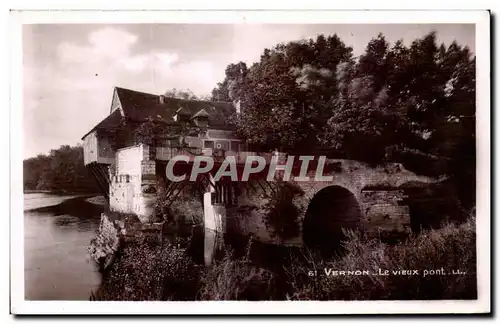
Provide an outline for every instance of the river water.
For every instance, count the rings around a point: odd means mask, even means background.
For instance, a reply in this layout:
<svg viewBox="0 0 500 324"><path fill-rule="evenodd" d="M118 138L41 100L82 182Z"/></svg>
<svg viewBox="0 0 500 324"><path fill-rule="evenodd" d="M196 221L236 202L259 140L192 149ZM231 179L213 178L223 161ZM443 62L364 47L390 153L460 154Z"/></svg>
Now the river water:
<svg viewBox="0 0 500 324"><path fill-rule="evenodd" d="M90 259L87 249L90 241L99 226L100 214L103 210L103 206L88 202L77 196L61 196L42 193L30 193L24 195L25 211L24 216L25 300L88 300L91 290L97 288L100 283L100 275L94 262Z"/></svg>

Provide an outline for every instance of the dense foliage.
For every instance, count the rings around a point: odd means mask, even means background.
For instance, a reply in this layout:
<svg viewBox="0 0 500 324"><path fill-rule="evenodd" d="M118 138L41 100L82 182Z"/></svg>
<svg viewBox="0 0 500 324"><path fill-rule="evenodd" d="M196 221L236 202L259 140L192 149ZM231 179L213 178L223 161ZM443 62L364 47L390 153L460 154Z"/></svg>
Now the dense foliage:
<svg viewBox="0 0 500 324"><path fill-rule="evenodd" d="M249 68L242 62L227 66L225 79L212 91L213 100L225 100L240 101L241 113L234 118L239 134L258 150L279 150L295 154L320 151L334 156L360 160L375 164L391 161L401 162L413 171L435 176L444 175L452 178L468 191L460 193L462 200L471 202L475 190L475 58L468 49L454 42L447 47L437 44L435 33L431 33L405 46L402 40L390 45L382 34L371 40L360 58L353 57L352 49L344 44L336 35L278 45L271 49L265 49L259 61Z"/></svg>
<svg viewBox="0 0 500 324"><path fill-rule="evenodd" d="M72 147L67 145L63 145L58 149L54 149L47 155L39 155L36 157L30 158L23 161L24 190L45 190L55 192L99 192L97 185L91 174L84 166L83 153L83 148L79 146Z"/></svg>
<svg viewBox="0 0 500 324"><path fill-rule="evenodd" d="M102 286L90 296L92 300L304 300L417 300L440 299L477 299L475 244L475 219L470 220L460 225L449 224L439 229L427 230L419 235L412 235L394 245L385 244L378 238L368 238L354 232L348 232L344 255L334 258L324 259L304 248L295 251L283 250L278 256L270 246L262 246L257 249L249 244L246 254L236 257L234 251L227 250L225 256L210 267L204 267L193 262L186 250L175 244L127 246L105 274ZM368 275L329 275L325 271L369 271ZM258 260L271 260L273 267L268 267ZM425 270L433 275L424 275ZM386 275L378 275L386 271Z"/></svg>

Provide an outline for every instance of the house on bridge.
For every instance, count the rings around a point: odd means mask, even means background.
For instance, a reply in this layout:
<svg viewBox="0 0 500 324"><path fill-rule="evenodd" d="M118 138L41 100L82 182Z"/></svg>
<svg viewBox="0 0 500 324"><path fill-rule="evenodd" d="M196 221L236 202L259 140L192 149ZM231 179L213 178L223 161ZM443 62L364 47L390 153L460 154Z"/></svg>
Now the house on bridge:
<svg viewBox="0 0 500 324"><path fill-rule="evenodd" d="M235 136L234 131L227 123L229 117L238 112L234 103L178 99L115 87L113 94L109 115L83 136L84 157L85 165L91 170L109 201L110 211L122 214L135 214L143 225L156 222L154 210L158 195L163 193L172 202L182 190L180 183L166 180L166 164L175 156L182 155L192 157L202 155L224 158L232 155L238 165L244 164L247 156L263 156L268 166L273 153L249 152L246 144ZM362 227L376 234L381 230L388 231L407 232L411 228L409 207L405 203L404 184L411 182L429 183L436 180L416 175L397 163L373 167L358 161L337 159L327 159L324 175L330 180L316 180L314 168L308 170L306 178L292 174L289 180L296 196L291 197L285 217L290 219L291 226L275 226L269 220L276 215L270 208L273 204L272 197L277 192L279 181L271 183L264 178L241 183L219 181L215 183L209 172L200 182L203 202L205 237L205 248L214 246L215 233L226 233L230 228L239 230L263 242L277 242L287 245L316 245L331 241L342 233L342 229ZM280 228L296 228L291 236L279 234Z"/></svg>
<svg viewBox="0 0 500 324"><path fill-rule="evenodd" d="M146 218L151 214L151 209L148 205L147 192L141 193L155 184L158 166L179 154L192 155L232 155L246 150L246 144L234 136L232 128L227 123L228 118L237 111L234 103L181 99L152 94L116 87L113 93L109 115L83 136L84 162L96 179L103 192L109 201L111 210L127 213L135 213Z"/></svg>

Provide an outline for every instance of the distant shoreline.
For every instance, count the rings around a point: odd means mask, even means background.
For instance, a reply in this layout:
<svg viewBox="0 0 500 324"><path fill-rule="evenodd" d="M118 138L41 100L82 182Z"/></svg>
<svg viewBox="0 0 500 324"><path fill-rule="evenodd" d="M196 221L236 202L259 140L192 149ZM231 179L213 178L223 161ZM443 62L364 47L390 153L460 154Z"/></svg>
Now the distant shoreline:
<svg viewBox="0 0 500 324"><path fill-rule="evenodd" d="M70 198L65 201L72 200L82 200L86 202L91 204L104 206L107 202L103 195L101 193L69 192L64 192L45 190L25 190L23 194L28 194L43 193L56 196L75 196ZM24 211L36 211L37 208L33 209L27 209Z"/></svg>
<svg viewBox="0 0 500 324"><path fill-rule="evenodd" d="M32 193L53 193L49 190L34 190L24 189L23 193L25 194Z"/></svg>
<svg viewBox="0 0 500 324"><path fill-rule="evenodd" d="M41 190L25 190L24 189L23 194L27 194L42 193L60 196L69 196L76 195L95 196L99 196L103 195L101 193L89 192L67 192L61 191Z"/></svg>
<svg viewBox="0 0 500 324"><path fill-rule="evenodd" d="M89 195L81 194L74 195L67 195L68 197L62 201L55 202L55 203L43 206L31 208L25 208L23 212L47 212L57 214L72 213L74 214L76 210L85 213L86 210L99 209L105 208L106 202L102 195L94 194Z"/></svg>

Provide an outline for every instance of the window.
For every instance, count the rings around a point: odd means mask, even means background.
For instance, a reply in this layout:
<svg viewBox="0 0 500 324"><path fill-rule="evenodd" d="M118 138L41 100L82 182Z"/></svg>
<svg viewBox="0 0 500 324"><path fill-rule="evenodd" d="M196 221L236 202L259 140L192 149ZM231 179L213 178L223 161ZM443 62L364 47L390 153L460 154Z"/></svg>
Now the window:
<svg viewBox="0 0 500 324"><path fill-rule="evenodd" d="M238 152L239 150L239 142L235 141L231 141L230 144L230 151Z"/></svg>
<svg viewBox="0 0 500 324"><path fill-rule="evenodd" d="M204 148L213 149L214 147L214 142L209 140L205 141L204 142Z"/></svg>
<svg viewBox="0 0 500 324"><path fill-rule="evenodd" d="M216 143L215 147L218 149L224 150L227 151L229 150L229 141L225 140L217 140Z"/></svg>

